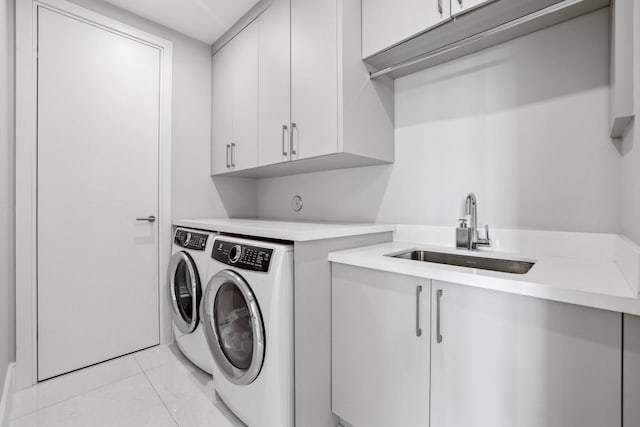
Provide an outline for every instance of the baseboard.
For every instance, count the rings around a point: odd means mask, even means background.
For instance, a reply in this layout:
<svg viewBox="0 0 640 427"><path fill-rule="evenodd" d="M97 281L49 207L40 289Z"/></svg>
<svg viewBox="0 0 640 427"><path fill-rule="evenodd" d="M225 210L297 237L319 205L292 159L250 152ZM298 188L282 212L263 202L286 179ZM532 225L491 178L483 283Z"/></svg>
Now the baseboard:
<svg viewBox="0 0 640 427"><path fill-rule="evenodd" d="M15 363L10 363L7 369L5 377L4 386L2 390L2 395L0 401L0 427L8 427L10 419L10 414L15 387L14 375L15 369Z"/></svg>

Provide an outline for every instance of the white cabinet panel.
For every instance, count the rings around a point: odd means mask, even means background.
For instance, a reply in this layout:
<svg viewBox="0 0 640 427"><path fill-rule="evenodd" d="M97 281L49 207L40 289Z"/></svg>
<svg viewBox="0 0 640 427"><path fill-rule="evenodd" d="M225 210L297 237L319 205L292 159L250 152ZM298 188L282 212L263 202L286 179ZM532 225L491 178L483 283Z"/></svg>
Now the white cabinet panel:
<svg viewBox="0 0 640 427"><path fill-rule="evenodd" d="M432 27L450 19L450 0L362 0L362 56L367 57L375 53L379 52L416 35ZM467 0L477 2L479 0ZM451 3L458 1L452 0Z"/></svg>
<svg viewBox="0 0 640 427"><path fill-rule="evenodd" d="M636 426L640 424L640 397L640 317L624 314L624 321L623 358L624 373L623 394L623 427Z"/></svg>
<svg viewBox="0 0 640 427"><path fill-rule="evenodd" d="M429 422L429 322L430 280L334 264L332 268L332 411L355 427L427 427ZM419 310L420 325L416 324ZM417 332L418 325L422 329L421 334Z"/></svg>
<svg viewBox="0 0 640 427"><path fill-rule="evenodd" d="M610 137L615 138L622 137L628 125L635 116L634 105L634 67L635 43L640 43L636 35L640 32L635 26L640 25L640 21L634 16L634 0L614 0L611 6L611 46L610 69Z"/></svg>
<svg viewBox="0 0 640 427"><path fill-rule="evenodd" d="M290 149L289 145L290 107L290 0L275 0L258 18L259 94L259 107L258 111L259 125L258 163L260 166L278 163L289 160Z"/></svg>
<svg viewBox="0 0 640 427"><path fill-rule="evenodd" d="M229 169L229 147L232 141L233 100L232 71L230 57L229 46L226 46L216 53L213 58L212 67L212 130L211 173L216 174L227 172Z"/></svg>
<svg viewBox="0 0 640 427"><path fill-rule="evenodd" d="M431 424L438 427L481 426L504 427L564 427L568 426L597 427L621 425L621 315L617 313L434 281L432 285ZM443 341L436 342L440 332Z"/></svg>
<svg viewBox="0 0 640 427"><path fill-rule="evenodd" d="M451 0L451 16L457 16L468 11L470 11L476 8L495 1L496 0Z"/></svg>
<svg viewBox="0 0 640 427"><path fill-rule="evenodd" d="M245 169L257 166L258 132L258 64L257 23L254 21L230 42L234 57L233 62L233 133L230 164L232 169Z"/></svg>
<svg viewBox="0 0 640 427"><path fill-rule="evenodd" d="M296 127L292 129L293 147L296 154L292 155L292 159L304 159L338 152L338 76L337 53L338 34L337 19L337 0L320 1L316 0L292 0L291 7L291 109L292 122Z"/></svg>
<svg viewBox="0 0 640 427"><path fill-rule="evenodd" d="M213 175L236 170L251 168L257 166L258 122L258 61L257 24L253 22L213 56L212 73L212 148L211 171Z"/></svg>

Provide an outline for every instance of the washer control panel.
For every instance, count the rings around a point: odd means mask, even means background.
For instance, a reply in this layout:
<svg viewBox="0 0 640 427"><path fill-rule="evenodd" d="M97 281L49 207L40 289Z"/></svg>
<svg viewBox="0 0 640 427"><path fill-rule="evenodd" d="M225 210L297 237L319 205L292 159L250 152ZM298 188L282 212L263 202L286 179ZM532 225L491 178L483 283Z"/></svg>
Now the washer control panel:
<svg viewBox="0 0 640 427"><path fill-rule="evenodd" d="M182 229L178 229L175 234L174 241L175 244L181 247L188 249L203 251L205 250L208 237L208 235L189 231Z"/></svg>
<svg viewBox="0 0 640 427"><path fill-rule="evenodd" d="M268 272L271 259L274 249L270 249L224 241L225 240L216 240L213 251L212 257L218 261L241 269L264 272Z"/></svg>

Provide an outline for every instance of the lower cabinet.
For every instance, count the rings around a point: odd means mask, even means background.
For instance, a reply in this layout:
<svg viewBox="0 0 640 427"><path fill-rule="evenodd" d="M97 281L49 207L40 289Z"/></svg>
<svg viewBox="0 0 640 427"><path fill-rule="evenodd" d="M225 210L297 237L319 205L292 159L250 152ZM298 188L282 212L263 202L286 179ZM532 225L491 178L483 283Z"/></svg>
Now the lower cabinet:
<svg viewBox="0 0 640 427"><path fill-rule="evenodd" d="M356 427L427 426L429 422L429 308L430 281L423 279L334 264L332 270L332 411L348 423Z"/></svg>
<svg viewBox="0 0 640 427"><path fill-rule="evenodd" d="M496 427L607 427L620 426L621 412L621 314L613 312L442 282L432 281L432 288L431 402L431 427L487 426Z"/></svg>
<svg viewBox="0 0 640 427"><path fill-rule="evenodd" d="M337 264L332 265L332 411L353 427L397 426L446 427L612 427L621 425L622 353L622 316L618 313L466 286Z"/></svg>

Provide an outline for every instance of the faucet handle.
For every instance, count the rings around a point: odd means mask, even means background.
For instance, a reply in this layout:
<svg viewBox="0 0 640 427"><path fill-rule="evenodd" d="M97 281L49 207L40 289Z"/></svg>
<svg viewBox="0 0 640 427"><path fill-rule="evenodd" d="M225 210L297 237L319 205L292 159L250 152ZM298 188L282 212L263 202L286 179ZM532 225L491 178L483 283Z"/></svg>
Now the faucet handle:
<svg viewBox="0 0 640 427"><path fill-rule="evenodd" d="M467 219L465 218L460 218L459 220L458 218L459 224L459 228L466 229L467 227Z"/></svg>
<svg viewBox="0 0 640 427"><path fill-rule="evenodd" d="M485 236L484 237L480 237L480 233L478 233L476 244L479 245L490 246L491 244L490 234L489 230L489 226L488 224L484 226L484 232Z"/></svg>

